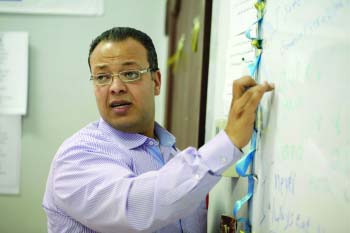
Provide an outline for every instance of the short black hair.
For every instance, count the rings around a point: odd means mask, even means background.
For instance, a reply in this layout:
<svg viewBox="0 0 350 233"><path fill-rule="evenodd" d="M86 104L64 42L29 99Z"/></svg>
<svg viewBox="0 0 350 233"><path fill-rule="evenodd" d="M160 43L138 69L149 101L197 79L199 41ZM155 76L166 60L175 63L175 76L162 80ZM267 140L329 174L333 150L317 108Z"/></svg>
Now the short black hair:
<svg viewBox="0 0 350 233"><path fill-rule="evenodd" d="M147 56L148 62L150 66L151 71L159 70L158 66L158 62L157 55L152 39L145 33L136 29L128 27L114 27L110 29L97 36L91 43L89 51L88 60L89 67L91 72L90 58L91 54L99 43L102 41L123 41L129 38L134 39L139 42L144 46L147 51Z"/></svg>

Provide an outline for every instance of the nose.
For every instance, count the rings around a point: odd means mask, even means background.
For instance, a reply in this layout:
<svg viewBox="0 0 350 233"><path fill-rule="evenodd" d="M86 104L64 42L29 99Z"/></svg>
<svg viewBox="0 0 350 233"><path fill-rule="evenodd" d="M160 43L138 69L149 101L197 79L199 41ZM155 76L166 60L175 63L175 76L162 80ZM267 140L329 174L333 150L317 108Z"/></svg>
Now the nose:
<svg viewBox="0 0 350 233"><path fill-rule="evenodd" d="M127 92L127 88L126 84L122 81L120 79L118 76L114 76L112 82L110 86L110 90L111 94L115 94L117 95L122 94Z"/></svg>

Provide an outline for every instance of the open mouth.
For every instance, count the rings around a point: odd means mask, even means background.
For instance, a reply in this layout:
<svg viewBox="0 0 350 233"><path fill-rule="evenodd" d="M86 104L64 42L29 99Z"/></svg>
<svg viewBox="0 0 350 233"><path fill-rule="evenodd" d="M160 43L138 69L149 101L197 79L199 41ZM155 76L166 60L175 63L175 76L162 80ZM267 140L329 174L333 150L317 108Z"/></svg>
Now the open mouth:
<svg viewBox="0 0 350 233"><path fill-rule="evenodd" d="M113 101L110 105L111 108L117 108L126 107L131 105L131 103L126 101Z"/></svg>

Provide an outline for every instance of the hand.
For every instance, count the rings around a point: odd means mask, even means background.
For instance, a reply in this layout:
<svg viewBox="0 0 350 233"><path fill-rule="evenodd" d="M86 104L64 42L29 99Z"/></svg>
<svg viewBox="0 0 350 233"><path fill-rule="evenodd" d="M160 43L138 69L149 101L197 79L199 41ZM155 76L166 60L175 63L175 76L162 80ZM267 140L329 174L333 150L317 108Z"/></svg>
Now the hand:
<svg viewBox="0 0 350 233"><path fill-rule="evenodd" d="M249 76L245 76L233 82L233 98L231 104L228 120L225 130L232 142L236 147L240 149L247 145L251 137L253 129L256 114L256 110L259 103L264 93L270 91L274 90L274 84L270 84L266 82L263 84L258 84Z"/></svg>

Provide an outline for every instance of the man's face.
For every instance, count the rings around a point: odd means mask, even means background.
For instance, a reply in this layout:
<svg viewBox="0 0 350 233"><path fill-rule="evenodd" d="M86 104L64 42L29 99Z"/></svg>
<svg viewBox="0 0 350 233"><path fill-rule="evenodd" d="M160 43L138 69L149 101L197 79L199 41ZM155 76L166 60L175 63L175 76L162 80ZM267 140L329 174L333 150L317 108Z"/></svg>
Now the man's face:
<svg viewBox="0 0 350 233"><path fill-rule="evenodd" d="M161 76L159 70L151 74L150 72L141 74L141 79L133 82L124 83L116 76L111 85L100 86L94 85L94 91L97 104L100 114L104 120L116 129L126 132L143 134L149 137L153 137L155 103L154 102L154 96L160 93ZM103 41L98 44L90 56L91 71L93 75L105 73L118 73L122 71L133 70L142 70L149 67L147 59L147 51L143 45L132 38L127 39L119 42L111 41Z"/></svg>

